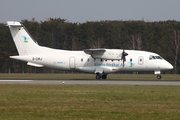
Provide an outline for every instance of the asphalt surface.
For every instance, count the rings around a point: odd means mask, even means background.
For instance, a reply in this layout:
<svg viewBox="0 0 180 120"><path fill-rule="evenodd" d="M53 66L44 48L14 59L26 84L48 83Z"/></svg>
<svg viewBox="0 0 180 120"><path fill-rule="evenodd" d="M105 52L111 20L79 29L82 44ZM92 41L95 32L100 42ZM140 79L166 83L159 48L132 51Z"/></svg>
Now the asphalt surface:
<svg viewBox="0 0 180 120"><path fill-rule="evenodd" d="M161 85L176 86L180 86L180 80L0 80L0 84L42 84L49 85L47 84L52 85L67 85L65 84L70 85Z"/></svg>

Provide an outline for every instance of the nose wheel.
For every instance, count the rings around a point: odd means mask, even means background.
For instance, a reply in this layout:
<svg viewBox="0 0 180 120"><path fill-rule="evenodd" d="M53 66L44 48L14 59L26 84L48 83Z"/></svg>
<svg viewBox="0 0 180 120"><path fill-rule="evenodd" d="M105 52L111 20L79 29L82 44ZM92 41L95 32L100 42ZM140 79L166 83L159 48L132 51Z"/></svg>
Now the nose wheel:
<svg viewBox="0 0 180 120"><path fill-rule="evenodd" d="M157 79L161 79L162 78L161 75L157 75Z"/></svg>
<svg viewBox="0 0 180 120"><path fill-rule="evenodd" d="M162 78L161 75L161 71L154 71L154 75L155 73L157 75L157 79L161 79Z"/></svg>

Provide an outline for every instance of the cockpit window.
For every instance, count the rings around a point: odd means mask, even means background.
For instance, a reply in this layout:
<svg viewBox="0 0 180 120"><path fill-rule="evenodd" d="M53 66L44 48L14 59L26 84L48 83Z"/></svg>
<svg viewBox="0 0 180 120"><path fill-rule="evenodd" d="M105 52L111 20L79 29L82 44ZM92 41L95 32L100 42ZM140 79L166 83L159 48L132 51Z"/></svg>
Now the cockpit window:
<svg viewBox="0 0 180 120"><path fill-rule="evenodd" d="M149 60L160 59L164 59L160 56L156 56L150 55Z"/></svg>
<svg viewBox="0 0 180 120"><path fill-rule="evenodd" d="M153 58L150 54L149 60L152 60Z"/></svg>
<svg viewBox="0 0 180 120"><path fill-rule="evenodd" d="M158 59L162 59L162 57L160 56L155 56L157 60Z"/></svg>

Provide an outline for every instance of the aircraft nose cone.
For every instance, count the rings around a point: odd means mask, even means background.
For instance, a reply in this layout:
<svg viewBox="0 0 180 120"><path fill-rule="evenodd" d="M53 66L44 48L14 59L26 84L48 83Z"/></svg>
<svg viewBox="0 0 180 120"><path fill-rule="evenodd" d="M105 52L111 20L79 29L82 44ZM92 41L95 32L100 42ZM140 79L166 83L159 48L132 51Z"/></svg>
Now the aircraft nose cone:
<svg viewBox="0 0 180 120"><path fill-rule="evenodd" d="M169 63L168 67L166 68L170 69L173 69L174 67Z"/></svg>
<svg viewBox="0 0 180 120"><path fill-rule="evenodd" d="M170 63L166 61L165 68L168 69L173 69L174 68Z"/></svg>
<svg viewBox="0 0 180 120"><path fill-rule="evenodd" d="M174 68L168 61L164 60L165 61L161 62L161 67L159 67L165 70L169 70Z"/></svg>

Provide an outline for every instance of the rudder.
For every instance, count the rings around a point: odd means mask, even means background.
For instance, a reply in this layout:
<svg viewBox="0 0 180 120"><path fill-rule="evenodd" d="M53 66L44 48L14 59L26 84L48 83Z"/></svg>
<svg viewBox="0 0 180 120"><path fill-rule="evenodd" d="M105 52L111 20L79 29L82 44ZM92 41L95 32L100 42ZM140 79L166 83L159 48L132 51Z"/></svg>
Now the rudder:
<svg viewBox="0 0 180 120"><path fill-rule="evenodd" d="M23 25L19 22L12 21L8 21L7 24L9 28L13 39L19 54L20 55L26 55L37 54L38 52L39 45L34 41Z"/></svg>

